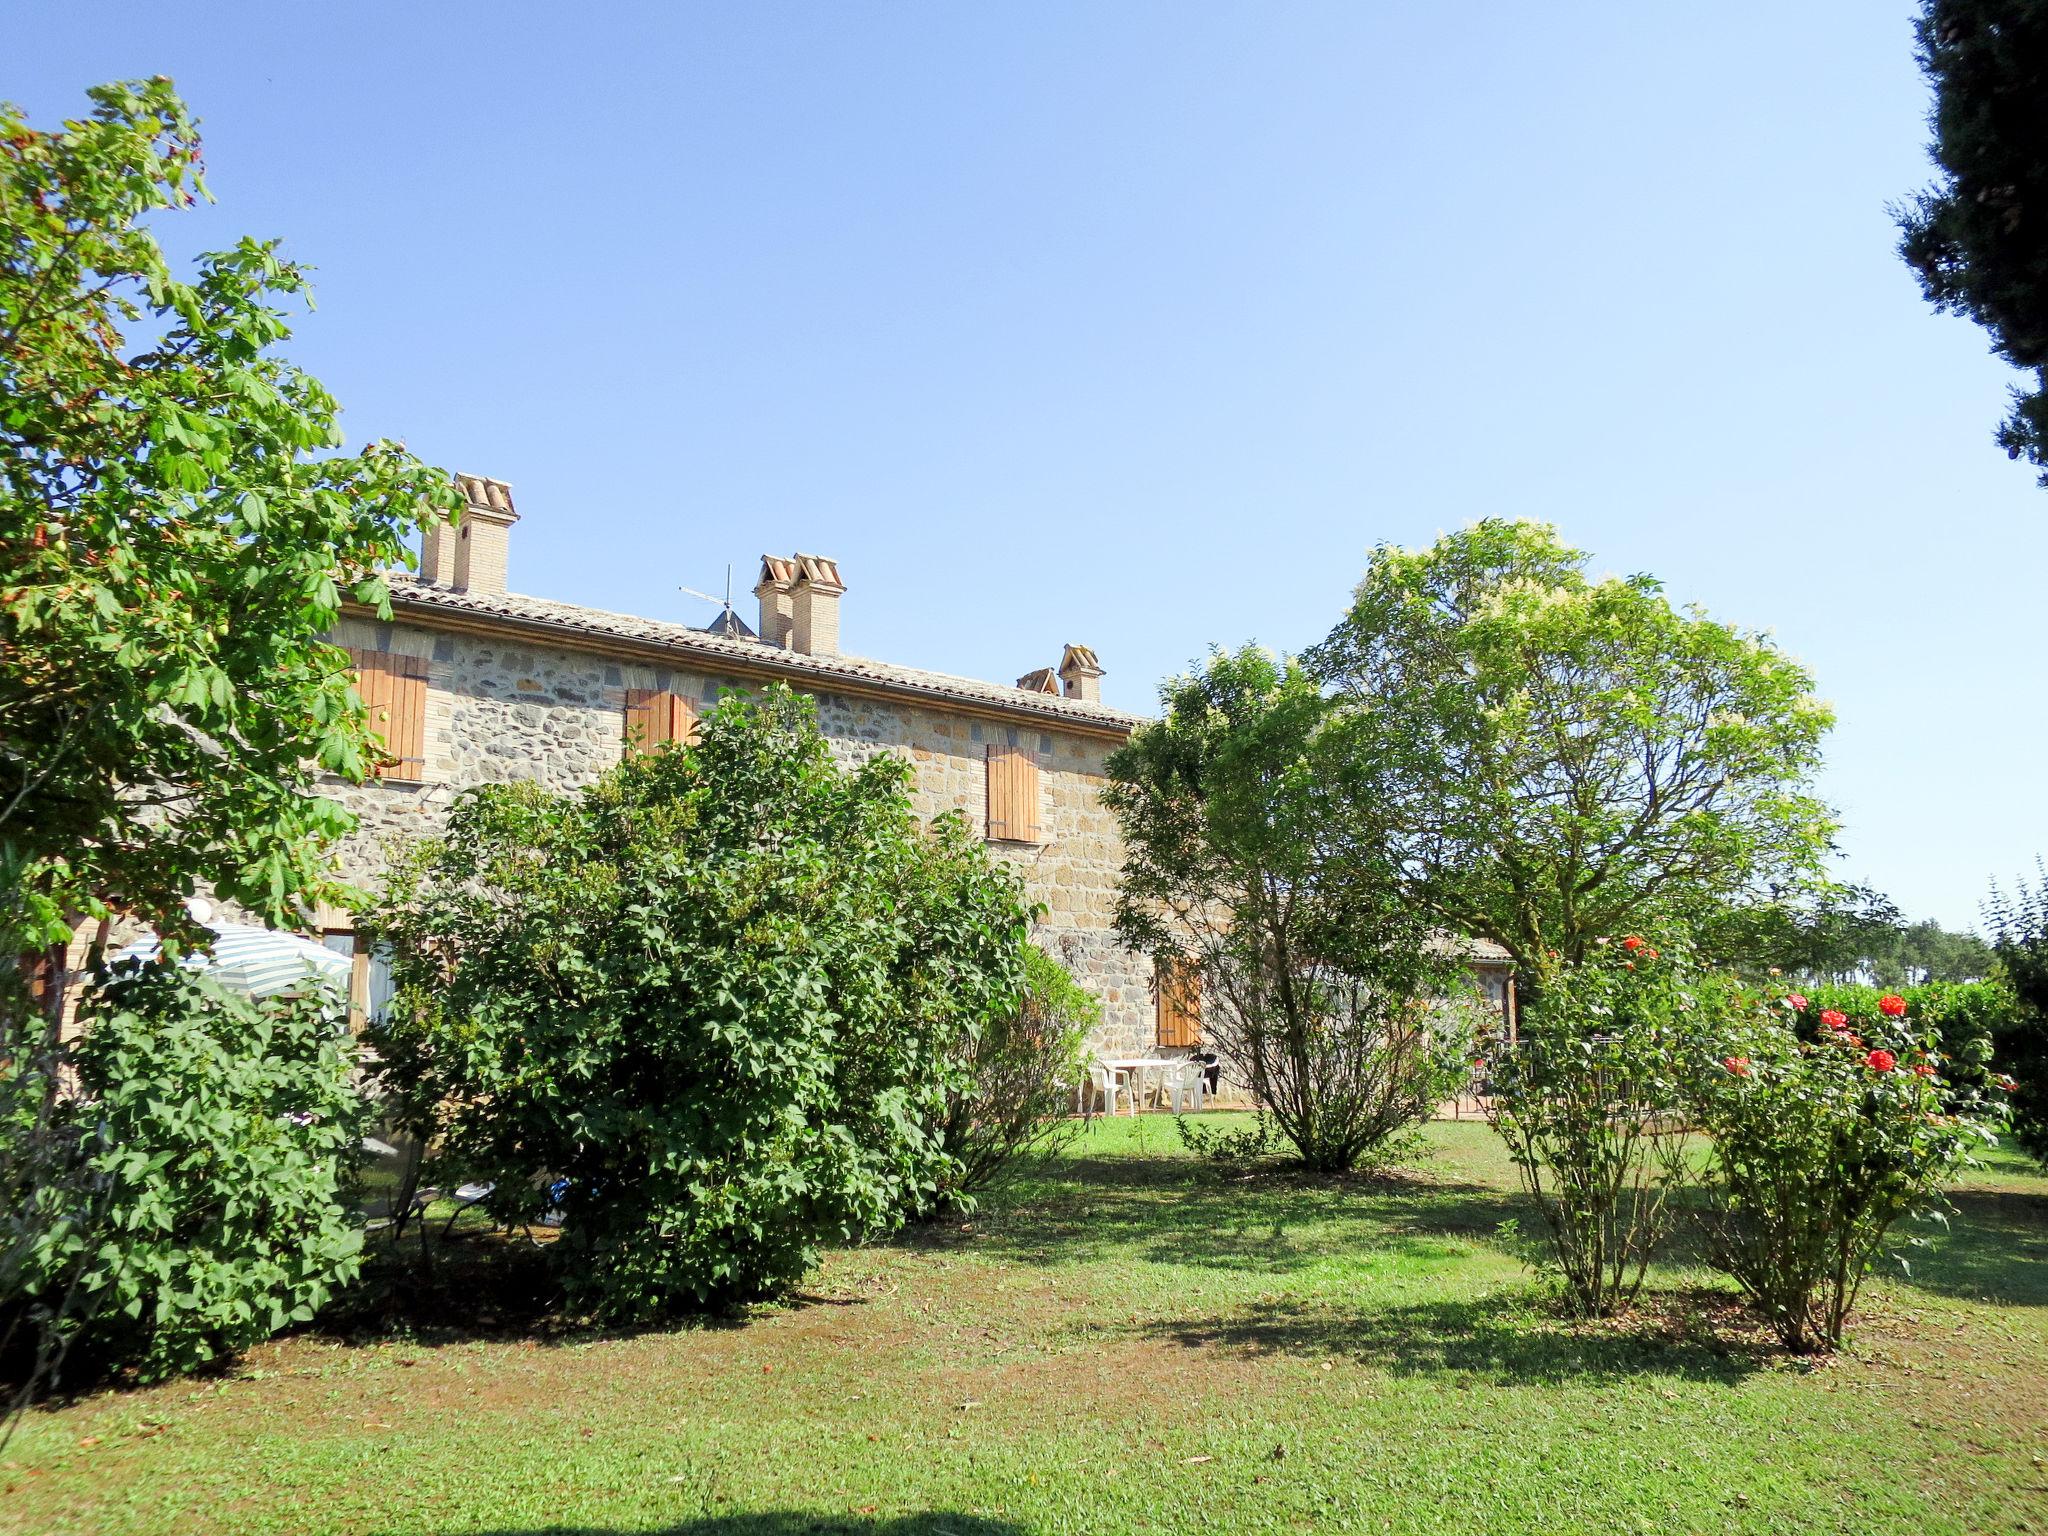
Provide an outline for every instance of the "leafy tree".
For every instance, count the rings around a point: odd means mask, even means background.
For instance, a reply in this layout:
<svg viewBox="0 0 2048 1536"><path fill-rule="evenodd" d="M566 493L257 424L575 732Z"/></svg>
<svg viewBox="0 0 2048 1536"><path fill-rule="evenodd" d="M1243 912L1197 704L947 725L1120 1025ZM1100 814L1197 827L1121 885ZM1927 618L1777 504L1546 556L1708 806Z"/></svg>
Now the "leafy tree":
<svg viewBox="0 0 2048 1536"><path fill-rule="evenodd" d="M1464 967L1421 910L1405 901L1374 812L1377 765L1329 729L1334 708L1306 669L1251 647L1213 655L1201 671L1169 681L1161 690L1162 719L1141 729L1109 760L1104 801L1119 818L1127 851L1115 924L1127 945L1153 953L1164 968L1195 966L1204 982L1204 1022L1209 1042L1231 1059L1305 1164L1320 1171L1344 1170L1429 1113L1462 1079L1466 1053L1464 1022L1435 1001L1460 990Z"/></svg>
<svg viewBox="0 0 2048 1536"><path fill-rule="evenodd" d="M1991 946L1974 933L1947 930L1932 920L1907 922L1892 901L1871 889L1853 886L1821 889L1808 901L1746 903L1716 915L1703 925L1700 941L1704 951L1756 978L1773 969L1809 982L1851 983L1861 980L1888 986L1975 982L1991 976L1997 960Z"/></svg>
<svg viewBox="0 0 2048 1536"><path fill-rule="evenodd" d="M2015 1139L2039 1160L2048 1164L2048 869L2034 882L2021 881L2010 894L1996 886L1985 911L1995 936L1996 951L2020 1006L1992 1036L1992 1068L2011 1082L2012 1127Z"/></svg>
<svg viewBox="0 0 2048 1536"><path fill-rule="evenodd" d="M1349 612L1309 660L1340 700L1338 731L1354 743L1333 756L1372 763L1373 790L1405 891L1447 930L1492 938L1510 951L1526 979L1555 962L1581 962L1597 939L1633 929L1692 929L1740 898L1815 880L1834 825L1808 784L1831 718L1805 670L1767 640L1670 605L1650 576L1588 578L1586 557L1539 523L1486 519L1420 550L1376 549Z"/></svg>
<svg viewBox="0 0 2048 1536"><path fill-rule="evenodd" d="M1924 0L1916 25L1917 57L1935 92L1930 153L1942 172L1938 182L1895 213L1903 233L1899 249L1937 311L1967 316L1989 332L1995 353L2035 377L2030 386L2013 389L2014 406L1996 437L2011 459L2024 456L2048 478L2048 217L2048 153L2048 6L2037 0Z"/></svg>
<svg viewBox="0 0 2048 1536"><path fill-rule="evenodd" d="M97 87L90 116L42 131L0 103L0 957L0 991L0 1207L10 1213L0 1283L10 1290L35 1268L48 1229L23 1213L72 1210L76 1179L110 1186L78 1161L61 1087L71 1066L57 1038L66 993L64 951L81 920L125 913L153 923L175 944L204 942L181 906L199 884L278 923L321 897L336 897L330 847L351 825L340 805L313 792L322 771L360 778L373 743L341 653L321 643L347 595L384 610L381 566L406 559L407 536L427 513L455 510L453 482L388 442L339 455L338 405L319 384L279 356L306 271L254 239L200 258L189 276L174 274L152 230L157 220L206 196L197 125L167 79ZM182 1155L179 1128L122 1100L132 1156ZM224 1018L222 1039L255 1040ZM176 1269L176 1253L163 1249L150 1263ZM43 1318L45 1353L61 1319Z"/></svg>
<svg viewBox="0 0 2048 1536"><path fill-rule="evenodd" d="M184 933L181 901L201 882L276 923L290 919L299 900L333 894L329 848L351 823L339 804L313 793L319 771L361 777L373 744L340 652L321 643L346 595L382 609L387 595L377 568L406 559L406 538L430 509L455 510L453 482L389 442L344 457L334 398L275 351L291 334L286 304L307 294L306 271L252 238L201 258L191 278L175 276L149 225L206 194L197 126L167 79L96 87L92 116L43 132L0 104L0 803L0 863L10 952L66 942L77 918L119 909Z"/></svg>
<svg viewBox="0 0 2048 1536"><path fill-rule="evenodd" d="M813 1267L822 1245L890 1228L958 1172L928 1128L943 1119L967 1038L1017 1007L1028 916L1018 885L954 815L920 829L907 799L908 762L888 753L842 768L818 731L813 704L778 685L756 702L729 695L688 745L628 758L589 787L563 796L529 783L477 787L456 799L445 832L398 859L370 930L391 946L397 997L375 1042L398 1101L453 1174L495 1182L490 1207L505 1220L530 1220L558 1202L563 1234L550 1249L573 1301L611 1319L651 1318L683 1308L730 1306L786 1288Z"/></svg>
<svg viewBox="0 0 2048 1536"><path fill-rule="evenodd" d="M976 1195L1006 1179L1033 1160L1050 1154L1080 1131L1080 1123L1067 1115L1070 1094L1083 1069L1087 1033L1100 1019L1100 1005L1061 964L1033 943L1024 949L1024 989L1017 1009L990 1019L979 1031L963 1032L955 1046L955 1069L933 1137L953 1167L941 1177L929 1213L971 1210Z"/></svg>

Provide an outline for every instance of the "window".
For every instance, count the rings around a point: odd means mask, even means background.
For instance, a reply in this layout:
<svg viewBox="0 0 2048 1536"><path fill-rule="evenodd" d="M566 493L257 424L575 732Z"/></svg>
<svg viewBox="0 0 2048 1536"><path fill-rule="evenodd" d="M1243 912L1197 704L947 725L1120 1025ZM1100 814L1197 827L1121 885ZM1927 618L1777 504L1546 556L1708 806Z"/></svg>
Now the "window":
<svg viewBox="0 0 2048 1536"><path fill-rule="evenodd" d="M990 840L1035 843L1043 841L1039 821L1039 770L1035 759L1028 753L1012 746L990 745L986 748L987 766L987 836Z"/></svg>
<svg viewBox="0 0 2048 1536"><path fill-rule="evenodd" d="M424 729L428 662L426 658L351 648L348 653L355 671L355 687L368 712L370 726L383 745L383 755L372 769L377 777L403 781L418 781L424 778Z"/></svg>
<svg viewBox="0 0 2048 1536"><path fill-rule="evenodd" d="M1155 962L1154 990L1157 1014L1156 1044L1161 1047L1195 1047L1202 1043L1200 1022L1201 976L1199 969L1184 960L1167 959Z"/></svg>
<svg viewBox="0 0 2048 1536"><path fill-rule="evenodd" d="M695 729L696 715L689 701L668 690L630 689L625 693L624 738L628 752L650 752L668 743L684 744L689 740Z"/></svg>

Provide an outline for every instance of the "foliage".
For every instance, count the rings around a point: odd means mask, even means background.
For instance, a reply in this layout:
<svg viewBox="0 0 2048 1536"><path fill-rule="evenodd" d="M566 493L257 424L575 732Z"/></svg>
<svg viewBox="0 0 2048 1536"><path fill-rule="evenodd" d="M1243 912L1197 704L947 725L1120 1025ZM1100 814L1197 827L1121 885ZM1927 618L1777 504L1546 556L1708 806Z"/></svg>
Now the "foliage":
<svg viewBox="0 0 2048 1536"><path fill-rule="evenodd" d="M1809 787L1831 712L1813 698L1810 675L1766 639L1673 607L1650 576L1588 578L1585 557L1540 523L1487 519L1417 551L1377 548L1347 614L1308 660L1340 697L1339 732L1355 744L1332 756L1364 758L1408 893L1448 930L1497 940L1532 981L1555 952L1566 964L1585 960L1597 937L1641 927L1687 931L1742 896L1798 888L1814 879L1834 824Z"/></svg>
<svg viewBox="0 0 2048 1536"><path fill-rule="evenodd" d="M1191 965L1202 975L1205 1041L1230 1060L1308 1167L1340 1171L1426 1115L1461 1082L1468 1048L1462 1009L1432 1003L1459 990L1463 964L1403 895L1372 812L1377 765L1360 753L1339 754L1328 701L1306 669L1249 646L1235 654L1215 653L1202 671L1170 680L1161 690L1162 719L1140 729L1109 761L1104 799L1124 831L1125 863L1115 923L1128 946L1153 952L1161 966Z"/></svg>
<svg viewBox="0 0 2048 1536"><path fill-rule="evenodd" d="M63 1313L59 1325L102 1363L133 1366L144 1380L186 1371L306 1320L356 1273L363 1233L341 1198L361 1143L363 1104L353 1088L354 1052L338 1000L322 994L251 999L174 965L126 963L84 998L84 1032L71 1049L78 1091L61 1099L60 1121L83 1179L43 1181L11 1222L31 1235L27 1261L10 1280L4 1303L9 1312Z"/></svg>
<svg viewBox="0 0 2048 1536"><path fill-rule="evenodd" d="M1760 981L1777 972L1812 982L1871 982L1885 986L1980 981L1992 975L1997 960L1990 945L1973 932L1948 930L1932 920L1907 922L1893 902L1868 887L1824 888L1803 902L1746 902L1715 915L1702 926L1696 938L1702 951Z"/></svg>
<svg viewBox="0 0 2048 1536"><path fill-rule="evenodd" d="M1629 1307L1640 1289L1649 1263L1674 1223L1677 1201L1691 1180L1678 1069L1685 1041L1711 1029L1724 995L1721 985L1677 953L1667 955L1636 935L1596 948L1585 961L1551 970L1539 999L1523 1015L1521 1040L1496 1047L1488 1064L1487 1111L1545 1224L1550 1246L1574 1309L1585 1316L1606 1316Z"/></svg>
<svg viewBox="0 0 2048 1536"><path fill-rule="evenodd" d="M1939 1051L1942 1079L1955 1092L1974 1096L1988 1090L1998 1070L1993 1065L1995 1042L2019 1012L2019 1002L2002 977L1996 981L1889 988L1828 983L1790 987L1775 984L1769 990L1804 1041L1825 1038L1822 1015L1832 1010L1853 1018L1880 1017L1880 1004L1886 996L1903 998L1919 1028L1933 1038Z"/></svg>
<svg viewBox="0 0 2048 1536"><path fill-rule="evenodd" d="M307 295L306 271L254 239L202 257L189 281L173 275L150 225L206 193L196 124L167 79L95 87L93 116L44 132L0 104L0 852L7 880L9 953L67 941L75 914L103 914L111 904L191 939L180 903L201 882L274 922L288 921L298 900L333 896L328 849L351 823L339 805L312 792L319 771L361 777L372 742L341 653L322 642L347 596L388 613L380 567L406 560L406 537L430 509L454 510L453 483L389 442L343 457L335 399L274 351L291 333L285 304Z"/></svg>
<svg viewBox="0 0 2048 1536"><path fill-rule="evenodd" d="M1837 1347L1865 1276L1892 1228L1907 1214L1937 1205L1941 1187L1977 1148L1992 1145L2002 1113L1996 1091L1983 1095L1946 1080L1942 1044L1897 995L1886 995L1868 1013L1824 1010L1815 1039L1801 1039L1796 1006L1778 998L1736 1014L1711 1049L1694 1059L1688 1081L1696 1116L1710 1139L1712 1171L1705 1222L1713 1262L1736 1279L1791 1351L1805 1353Z"/></svg>
<svg viewBox="0 0 2048 1536"><path fill-rule="evenodd" d="M2048 1164L2048 869L2034 883L2020 882L2011 894L1995 886L1987 911L2000 961L2020 1006L1993 1034L1993 1069L2012 1081L2011 1113L2014 1138L2036 1158Z"/></svg>
<svg viewBox="0 0 2048 1536"><path fill-rule="evenodd" d="M1988 331L1997 355L2035 376L2030 386L2013 389L2014 406L1997 436L2010 458L2025 457L2048 477L2048 227L2040 213L2048 203L2048 159L2040 150L2048 136L2048 10L2035 0L1924 0L1916 24L1917 58L1934 90L1931 155L1942 172L1936 184L1894 212L1903 231L1899 252L1918 275L1925 295L1937 311L1967 316Z"/></svg>
<svg viewBox="0 0 2048 1536"><path fill-rule="evenodd" d="M1181 1143L1188 1151L1210 1162L1230 1167L1241 1166L1264 1156L1270 1149L1273 1137L1273 1125L1270 1115L1261 1107L1254 1111L1250 1125L1240 1123L1227 1126L1202 1123L1184 1113L1175 1116L1176 1131Z"/></svg>
<svg viewBox="0 0 2048 1536"><path fill-rule="evenodd" d="M945 1112L932 1134L954 1169L942 1176L931 1211L971 1209L975 1195L1014 1175L1027 1162L1056 1152L1080 1127L1067 1114L1069 1095L1083 1069L1086 1037L1100 1019L1100 1003L1058 962L1033 943L1023 951L1023 993L1018 1007L961 1036L956 1048L956 1069L946 1093Z"/></svg>
<svg viewBox="0 0 2048 1536"><path fill-rule="evenodd" d="M397 859L372 931L392 949L397 996L378 1043L388 1081L452 1173L495 1182L494 1213L530 1221L551 1198L541 1186L563 1180L561 1239L550 1247L573 1300L615 1320L735 1304L786 1288L813 1267L821 1246L889 1228L958 1171L925 1128L942 1119L965 1037L1016 1007L1028 916L1015 878L994 864L957 816L920 829L905 793L910 765L891 753L841 768L818 731L813 704L778 685L756 701L730 694L688 745L630 757L586 789L560 796L530 784L483 786L457 797L444 834Z"/></svg>

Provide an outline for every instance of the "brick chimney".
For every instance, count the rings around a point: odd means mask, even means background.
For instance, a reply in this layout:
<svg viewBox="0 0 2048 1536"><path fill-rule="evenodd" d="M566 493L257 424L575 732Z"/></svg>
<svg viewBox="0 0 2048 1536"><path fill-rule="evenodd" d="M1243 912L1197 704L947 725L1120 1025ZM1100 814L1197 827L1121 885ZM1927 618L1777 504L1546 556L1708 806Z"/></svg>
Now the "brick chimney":
<svg viewBox="0 0 2048 1536"><path fill-rule="evenodd" d="M507 558L510 526L518 520L509 484L479 476L457 475L457 483L466 503L458 527L438 522L428 527L423 538L421 575L437 584L487 595L503 594L507 589Z"/></svg>
<svg viewBox="0 0 2048 1536"><path fill-rule="evenodd" d="M1104 673L1094 652L1088 647L1069 643L1066 647L1058 671L1066 698L1090 702L1100 702L1100 680Z"/></svg>
<svg viewBox="0 0 2048 1536"><path fill-rule="evenodd" d="M1057 696L1061 691L1057 673L1052 667L1041 667L1018 678L1015 686L1026 691Z"/></svg>
<svg viewBox="0 0 2048 1536"><path fill-rule="evenodd" d="M794 573L790 584L791 618L791 649L807 654L825 656L839 655L839 599L846 590L835 562L827 558L799 553L793 557Z"/></svg>
<svg viewBox="0 0 2048 1536"><path fill-rule="evenodd" d="M788 648L791 643L793 613L791 587L796 568L789 559L764 554L761 558L761 572L754 591L760 603L760 620L757 631L759 640L779 648Z"/></svg>

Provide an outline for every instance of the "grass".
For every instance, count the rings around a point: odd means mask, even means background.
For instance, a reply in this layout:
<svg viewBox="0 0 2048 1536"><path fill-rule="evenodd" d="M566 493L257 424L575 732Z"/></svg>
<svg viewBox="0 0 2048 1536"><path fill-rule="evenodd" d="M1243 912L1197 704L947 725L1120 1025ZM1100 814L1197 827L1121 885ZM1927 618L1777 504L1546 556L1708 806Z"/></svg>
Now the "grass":
<svg viewBox="0 0 2048 1536"><path fill-rule="evenodd" d="M893 1536L1125 1531L2048 1532L2048 1182L2008 1155L1964 1182L1955 1227L1868 1289L1851 1352L1818 1369L1780 1356L1709 1276L1681 1267L1657 1273L1641 1316L1597 1328L1565 1326L1524 1263L1534 1218L1483 1125L1436 1125L1409 1169L1378 1179L1228 1178L1182 1153L1167 1118L1098 1124L1043 1176L1016 1187L973 1222L831 1257L805 1296L737 1323L621 1336L475 1324L485 1303L464 1299L466 1326L405 1334L311 1333L265 1346L222 1377L91 1397L31 1416L0 1465L0 1532L576 1533Z"/></svg>

